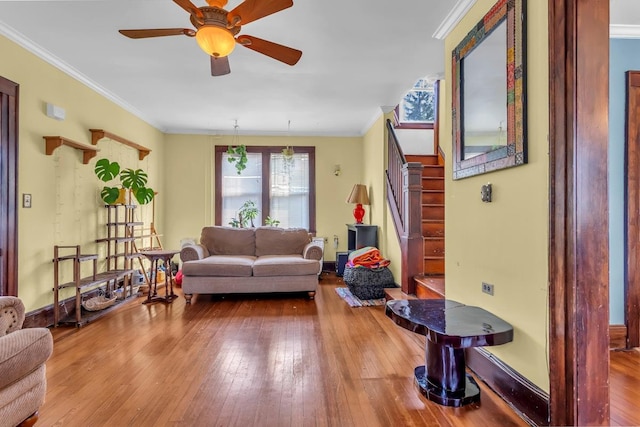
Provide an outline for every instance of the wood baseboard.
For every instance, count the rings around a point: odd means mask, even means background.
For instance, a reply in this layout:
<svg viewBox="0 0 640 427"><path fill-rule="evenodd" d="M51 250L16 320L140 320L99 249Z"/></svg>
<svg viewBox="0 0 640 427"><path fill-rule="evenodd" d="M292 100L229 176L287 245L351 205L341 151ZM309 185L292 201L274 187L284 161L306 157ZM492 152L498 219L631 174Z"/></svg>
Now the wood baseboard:
<svg viewBox="0 0 640 427"><path fill-rule="evenodd" d="M26 313L23 328L42 327L49 327L54 325L53 303L52 304L36 310ZM75 296L64 300L60 301L60 313L75 313ZM89 292L83 293L83 298L90 298L99 295L100 288L97 288Z"/></svg>
<svg viewBox="0 0 640 427"><path fill-rule="evenodd" d="M524 377L483 348L471 348L466 351L467 366L526 421L533 425L544 426L550 426L549 395Z"/></svg>
<svg viewBox="0 0 640 427"><path fill-rule="evenodd" d="M619 349L626 348L627 344L627 329L625 325L609 325L610 343L610 349Z"/></svg>

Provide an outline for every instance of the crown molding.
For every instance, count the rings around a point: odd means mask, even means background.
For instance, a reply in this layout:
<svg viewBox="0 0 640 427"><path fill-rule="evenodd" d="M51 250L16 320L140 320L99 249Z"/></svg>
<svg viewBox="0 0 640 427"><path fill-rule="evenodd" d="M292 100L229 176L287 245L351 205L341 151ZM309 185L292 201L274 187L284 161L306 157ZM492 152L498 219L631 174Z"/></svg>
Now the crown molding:
<svg viewBox="0 0 640 427"><path fill-rule="evenodd" d="M140 111L125 101L102 87L85 75L47 50L43 48L19 32L2 22L0 22L0 34L35 55L39 58L60 70L102 96L111 101L162 132L164 130L156 123L147 117Z"/></svg>
<svg viewBox="0 0 640 427"><path fill-rule="evenodd" d="M624 38L635 39L640 38L640 25L629 25L611 24L610 27L610 38Z"/></svg>
<svg viewBox="0 0 640 427"><path fill-rule="evenodd" d="M441 23L433 34L432 37L439 40L445 39L451 31L459 22L476 2L478 0L458 0L455 5Z"/></svg>

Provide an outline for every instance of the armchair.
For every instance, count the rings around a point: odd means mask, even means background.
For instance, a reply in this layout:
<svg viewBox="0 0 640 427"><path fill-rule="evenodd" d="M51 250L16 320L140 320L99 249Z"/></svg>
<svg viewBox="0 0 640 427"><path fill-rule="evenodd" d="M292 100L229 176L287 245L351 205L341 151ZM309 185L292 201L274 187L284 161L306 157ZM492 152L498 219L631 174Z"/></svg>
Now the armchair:
<svg viewBox="0 0 640 427"><path fill-rule="evenodd" d="M46 387L45 363L53 352L53 341L50 331L45 328L22 328L25 317L25 309L21 300L16 297L6 296L0 296L0 424L11 426L31 426L37 421L39 408L44 402Z"/></svg>

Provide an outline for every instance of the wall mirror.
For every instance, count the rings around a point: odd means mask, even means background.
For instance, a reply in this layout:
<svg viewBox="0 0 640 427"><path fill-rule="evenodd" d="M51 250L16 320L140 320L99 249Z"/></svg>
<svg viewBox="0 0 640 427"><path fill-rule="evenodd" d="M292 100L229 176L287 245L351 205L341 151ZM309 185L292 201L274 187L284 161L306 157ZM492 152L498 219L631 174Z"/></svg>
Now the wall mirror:
<svg viewBox="0 0 640 427"><path fill-rule="evenodd" d="M453 51L452 57L453 97L453 178L458 179L527 163L526 130L525 31L525 18L526 0L499 0Z"/></svg>

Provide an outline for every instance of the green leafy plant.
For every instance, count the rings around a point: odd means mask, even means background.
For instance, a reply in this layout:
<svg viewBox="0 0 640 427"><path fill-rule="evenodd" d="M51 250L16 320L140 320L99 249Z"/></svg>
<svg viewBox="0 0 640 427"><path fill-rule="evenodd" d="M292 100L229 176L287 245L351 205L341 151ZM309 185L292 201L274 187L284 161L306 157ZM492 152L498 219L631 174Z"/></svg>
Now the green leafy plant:
<svg viewBox="0 0 640 427"><path fill-rule="evenodd" d="M280 224L280 221L276 219L274 219L269 216L268 215L265 219L265 225L269 226L276 227Z"/></svg>
<svg viewBox="0 0 640 427"><path fill-rule="evenodd" d="M237 170L237 174L240 175L243 170L246 169L246 165L248 160L247 155L246 146L242 145L234 146L229 146L227 151L229 163L234 163Z"/></svg>
<svg viewBox="0 0 640 427"><path fill-rule="evenodd" d="M232 219L229 223L230 226L238 228L245 228L249 226L255 227L253 220L258 216L259 212L254 201L248 200L243 203L238 212L238 217Z"/></svg>
<svg viewBox="0 0 640 427"><path fill-rule="evenodd" d="M103 187L100 194L102 199L105 203L112 204L116 202L119 198L121 189L130 190L136 199L140 204L146 204L153 200L155 193L153 189L146 187L149 175L141 169L133 169L129 168L121 170L119 163L110 161L104 158L97 161L94 170L97 177L104 182L108 182L118 178L120 179L120 186L115 186L111 187L107 186Z"/></svg>

